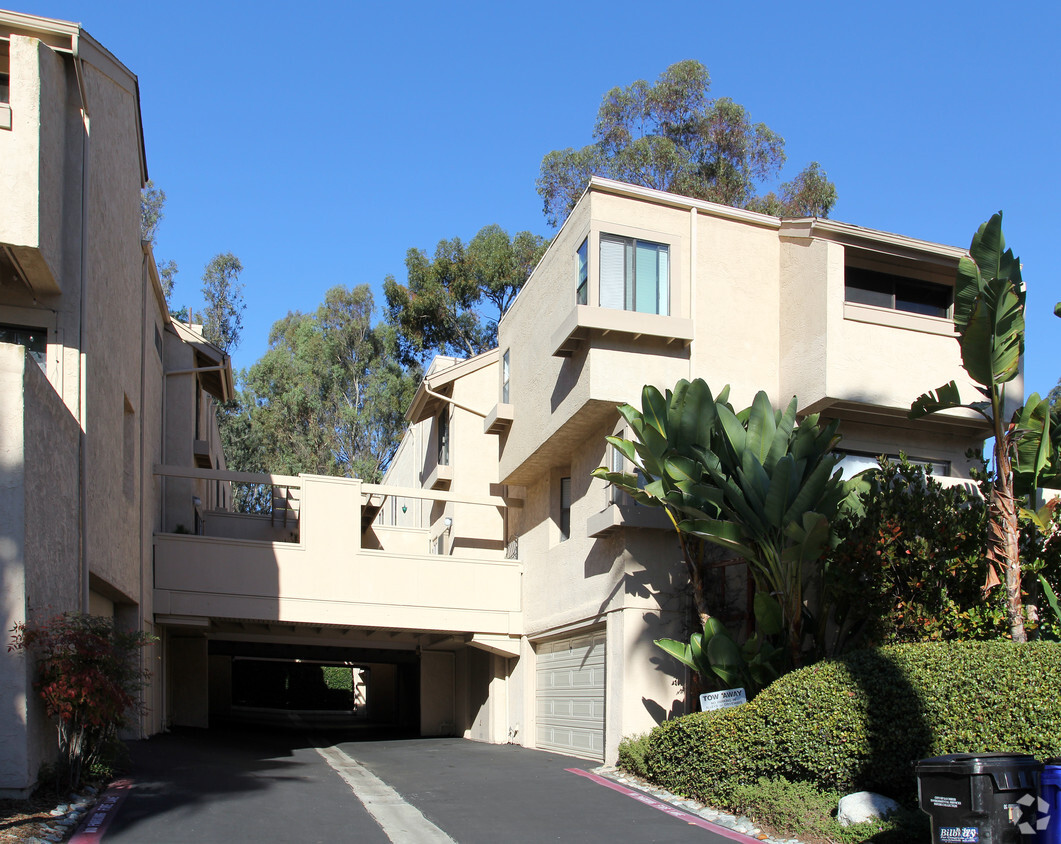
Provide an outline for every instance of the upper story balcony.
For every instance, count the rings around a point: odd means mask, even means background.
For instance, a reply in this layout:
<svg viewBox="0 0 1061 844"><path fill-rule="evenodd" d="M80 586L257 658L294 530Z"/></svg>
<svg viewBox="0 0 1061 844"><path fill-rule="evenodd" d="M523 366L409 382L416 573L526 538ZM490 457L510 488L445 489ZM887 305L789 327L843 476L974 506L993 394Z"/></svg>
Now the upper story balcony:
<svg viewBox="0 0 1061 844"><path fill-rule="evenodd" d="M159 619L223 618L273 622L310 623L404 630L423 630L507 637L522 633L521 563L503 558L503 553L430 553L431 549L460 550L460 542L439 543L434 533L453 530L452 518L444 525L403 526L375 524L377 514L394 498L404 502L417 499L488 508L504 506L502 498L473 498L430 490L372 485L349 479L304 475L290 477L157 466L155 474L212 483L219 481L285 490L280 511L255 515L206 510L198 522L199 535L164 533L155 536L155 611Z"/></svg>
<svg viewBox="0 0 1061 844"><path fill-rule="evenodd" d="M782 225L780 396L798 395L802 410L870 421L874 418L888 418L892 424L903 424L909 407L918 396L954 379L964 395L973 398L975 389L963 369L953 321L953 291L957 266L962 250L829 221L792 221ZM917 423L922 426L968 433L981 426L980 419L964 411L951 411Z"/></svg>

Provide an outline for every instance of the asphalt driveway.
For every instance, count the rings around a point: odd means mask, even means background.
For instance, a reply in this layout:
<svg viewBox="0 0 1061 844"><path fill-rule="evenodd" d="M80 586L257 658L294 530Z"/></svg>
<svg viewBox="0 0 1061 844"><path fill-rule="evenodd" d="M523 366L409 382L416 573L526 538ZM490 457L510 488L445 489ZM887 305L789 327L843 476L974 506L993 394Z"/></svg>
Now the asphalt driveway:
<svg viewBox="0 0 1061 844"><path fill-rule="evenodd" d="M355 741L354 736L315 736L292 731L215 730L177 733L132 743L131 785L101 839L109 844L140 842L227 844L234 842L332 842L356 840L361 844L455 841L459 844L482 844L565 841L607 844L618 842L724 842L736 837L695 826L569 770L590 771L593 762L512 746L489 745L457 739L400 739L368 734Z"/></svg>

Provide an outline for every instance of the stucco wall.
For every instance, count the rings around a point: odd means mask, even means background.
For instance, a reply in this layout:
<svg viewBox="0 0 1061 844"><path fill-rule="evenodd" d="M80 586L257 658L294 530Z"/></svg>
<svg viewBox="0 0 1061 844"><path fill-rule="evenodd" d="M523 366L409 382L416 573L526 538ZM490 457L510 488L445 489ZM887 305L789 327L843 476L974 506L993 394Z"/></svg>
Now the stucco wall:
<svg viewBox="0 0 1061 844"><path fill-rule="evenodd" d="M136 128L136 98L130 80L116 81L94 65L86 65L85 82L93 120L88 176L87 257L88 261L86 329L85 341L87 392L86 428L91 479L88 506L89 565L92 573L118 592L126 603L137 603L140 592L140 477L135 473L127 481L126 466L139 466L139 429L142 413L140 394L144 290L140 241L140 143Z"/></svg>
<svg viewBox="0 0 1061 844"><path fill-rule="evenodd" d="M79 550L77 528L77 426L39 368L19 345L0 344L0 621L5 632L21 621L39 621L79 607ZM54 754L54 731L31 687L31 665L24 655L10 653L0 649L0 747L0 793L19 793L33 785L39 765Z"/></svg>

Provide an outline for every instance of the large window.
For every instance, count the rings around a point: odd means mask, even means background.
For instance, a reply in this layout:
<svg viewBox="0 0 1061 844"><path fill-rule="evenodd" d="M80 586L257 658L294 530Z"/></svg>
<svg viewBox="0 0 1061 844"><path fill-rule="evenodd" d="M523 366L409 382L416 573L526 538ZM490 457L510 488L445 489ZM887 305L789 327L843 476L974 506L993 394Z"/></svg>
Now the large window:
<svg viewBox="0 0 1061 844"><path fill-rule="evenodd" d="M845 270L845 298L847 302L870 305L918 314L945 318L950 316L953 299L953 288L947 285L915 279L883 272L848 266Z"/></svg>
<svg viewBox="0 0 1061 844"><path fill-rule="evenodd" d="M665 315L669 314L669 247L663 244L602 234L600 238L600 306L604 307Z"/></svg>
<svg viewBox="0 0 1061 844"><path fill-rule="evenodd" d="M576 298L577 304L585 305L588 304L588 240L584 240L579 248L577 252L577 277Z"/></svg>
<svg viewBox="0 0 1061 844"><path fill-rule="evenodd" d="M47 371L47 332L43 329L32 327L0 324L0 342L16 344L25 347L30 356L38 365L42 371Z"/></svg>

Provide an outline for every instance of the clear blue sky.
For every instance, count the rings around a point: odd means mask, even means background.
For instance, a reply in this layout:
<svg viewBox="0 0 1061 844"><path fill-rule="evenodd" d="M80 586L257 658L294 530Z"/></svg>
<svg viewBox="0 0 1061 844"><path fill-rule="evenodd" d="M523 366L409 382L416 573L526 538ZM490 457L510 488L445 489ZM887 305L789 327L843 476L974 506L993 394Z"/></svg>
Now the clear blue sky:
<svg viewBox="0 0 1061 844"><path fill-rule="evenodd" d="M216 252L233 251L245 265L246 325L235 366L248 366L265 351L270 325L291 310L314 310L332 285L371 283L378 293L387 273L404 280L404 252L413 245L431 252L441 238L470 239L485 223L550 235L534 185L542 157L551 150L588 143L601 96L613 86L654 79L671 63L693 57L709 67L715 96L730 96L787 140L787 179L812 160L819 160L839 189L834 219L965 248L979 223L1003 208L1008 242L1022 259L1029 292L1027 389L1045 392L1061 377L1061 323L1051 313L1060 296L1058 135L1061 128L1061 4L1046 1L1000 5L986 2L794 3L494 2L320 3L133 2L114 0L7 0L18 11L77 21L139 76L150 175L169 197L155 253L180 265L174 304L198 306L201 269Z"/></svg>

